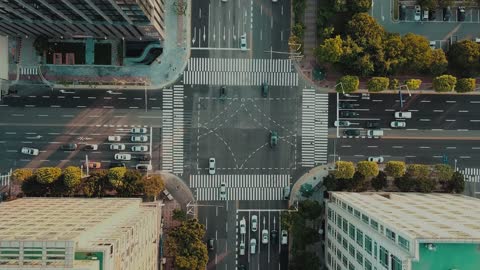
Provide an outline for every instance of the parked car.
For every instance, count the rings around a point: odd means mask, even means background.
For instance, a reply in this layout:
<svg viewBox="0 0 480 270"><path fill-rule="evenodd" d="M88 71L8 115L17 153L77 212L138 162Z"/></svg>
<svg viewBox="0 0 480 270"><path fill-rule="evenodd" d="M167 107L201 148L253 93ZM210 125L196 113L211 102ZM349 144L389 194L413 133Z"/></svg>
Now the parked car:
<svg viewBox="0 0 480 270"><path fill-rule="evenodd" d="M84 146L83 150L88 151L93 151L98 150L98 145L96 144L88 144Z"/></svg>
<svg viewBox="0 0 480 270"><path fill-rule="evenodd" d="M444 7L443 10L443 21L449 21L451 16L451 9L449 5L448 7Z"/></svg>
<svg viewBox="0 0 480 270"><path fill-rule="evenodd" d="M432 50L436 49L436 41L429 41L429 45Z"/></svg>
<svg viewBox="0 0 480 270"><path fill-rule="evenodd" d="M351 103L345 102L340 102L340 105L339 105L341 109L353 109L353 105Z"/></svg>
<svg viewBox="0 0 480 270"><path fill-rule="evenodd" d="M240 222L240 234L246 234L246 221L244 216L240 221L239 224Z"/></svg>
<svg viewBox="0 0 480 270"><path fill-rule="evenodd" d="M457 13L458 17L458 21L465 21L465 8L461 6L459 8L458 6Z"/></svg>
<svg viewBox="0 0 480 270"><path fill-rule="evenodd" d="M207 245L209 250L214 250L214 239L210 238L212 239L210 239L207 241Z"/></svg>
<svg viewBox="0 0 480 270"><path fill-rule="evenodd" d="M148 140L148 136L142 135L139 135L135 136L131 136L131 141L134 142L147 142Z"/></svg>
<svg viewBox="0 0 480 270"><path fill-rule="evenodd" d="M146 134L147 132L147 128L132 128L130 132L134 134Z"/></svg>
<svg viewBox="0 0 480 270"><path fill-rule="evenodd" d="M68 144L63 144L61 147L62 150L69 151L73 151L77 149L77 144L70 143Z"/></svg>
<svg viewBox="0 0 480 270"><path fill-rule="evenodd" d="M111 162L109 168L124 167L126 167L125 163L121 162Z"/></svg>
<svg viewBox="0 0 480 270"><path fill-rule="evenodd" d="M117 142L121 140L121 137L116 135L112 136L108 136L108 141L111 142Z"/></svg>
<svg viewBox="0 0 480 270"><path fill-rule="evenodd" d="M275 243L273 244L277 243L278 233L278 231L274 229L273 229L270 234L271 235L271 239L272 243Z"/></svg>
<svg viewBox="0 0 480 270"><path fill-rule="evenodd" d="M415 5L414 8L415 11L414 16L414 20L416 21L420 21L421 17L421 7L419 5Z"/></svg>
<svg viewBox="0 0 480 270"><path fill-rule="evenodd" d="M358 117L359 115L359 113L358 112L350 111L340 111L339 114L340 117L345 117L349 118L354 117Z"/></svg>
<svg viewBox="0 0 480 270"><path fill-rule="evenodd" d="M272 148L276 146L278 142L278 135L276 131L271 131L270 134L270 143L269 143Z"/></svg>
<svg viewBox="0 0 480 270"><path fill-rule="evenodd" d="M334 124L335 127L347 127L351 125L351 122L347 121L335 121Z"/></svg>
<svg viewBox="0 0 480 270"><path fill-rule="evenodd" d="M88 165L89 168L92 169L100 169L101 167L101 163L99 162L89 162Z"/></svg>
<svg viewBox="0 0 480 270"><path fill-rule="evenodd" d="M427 21L429 18L429 10L428 8L424 8L423 10L423 14L422 19L423 21Z"/></svg>
<svg viewBox="0 0 480 270"><path fill-rule="evenodd" d="M220 186L220 199L225 200L226 200L226 183L224 182L222 182Z"/></svg>
<svg viewBox="0 0 480 270"><path fill-rule="evenodd" d="M36 156L39 155L39 150L35 148L26 147L22 147L21 149L21 153L23 154Z"/></svg>
<svg viewBox="0 0 480 270"><path fill-rule="evenodd" d="M380 128L380 124L379 122L371 121L367 121L366 127L372 129L376 129Z"/></svg>
<svg viewBox="0 0 480 270"><path fill-rule="evenodd" d="M222 86L220 89L220 97L222 98L226 96L226 86Z"/></svg>
<svg viewBox="0 0 480 270"><path fill-rule="evenodd" d="M436 9L431 9L433 10L430 10L429 16L429 20L433 21L434 20L436 19Z"/></svg>
<svg viewBox="0 0 480 270"><path fill-rule="evenodd" d="M250 242L250 252L251 254L255 254L256 252L256 239L254 238L252 238Z"/></svg>
<svg viewBox="0 0 480 270"><path fill-rule="evenodd" d="M144 163L140 163L142 164L137 164L135 168L137 169L135 170L146 171L152 170L152 165L150 164Z"/></svg>
<svg viewBox="0 0 480 270"><path fill-rule="evenodd" d="M405 21L406 15L407 8L406 5L402 4L401 6L400 4L399 13L399 19L403 21L404 19Z"/></svg>
<svg viewBox="0 0 480 270"><path fill-rule="evenodd" d="M141 161L150 161L151 159L151 155L149 154L139 154L141 155L137 155L136 158Z"/></svg>
<svg viewBox="0 0 480 270"><path fill-rule="evenodd" d="M392 121L390 124L391 127L394 128L405 128L406 126L406 122L402 121Z"/></svg>
<svg viewBox="0 0 480 270"><path fill-rule="evenodd" d="M281 233L281 243L282 245L286 245L288 242L288 234L287 230L282 230Z"/></svg>
<svg viewBox="0 0 480 270"><path fill-rule="evenodd" d="M247 50L247 45L246 34L245 32L242 36L241 34L240 41L240 49L243 50Z"/></svg>
<svg viewBox="0 0 480 270"><path fill-rule="evenodd" d="M381 156L371 156L366 160L373 162L379 163L383 163L384 162L384 158Z"/></svg>
<svg viewBox="0 0 480 270"><path fill-rule="evenodd" d="M252 232L256 232L257 230L257 225L258 219L257 215L252 215L251 220L251 228Z"/></svg>
<svg viewBox="0 0 480 270"><path fill-rule="evenodd" d="M395 112L394 115L395 118L404 119L410 119L412 115L411 112Z"/></svg>
<svg viewBox="0 0 480 270"><path fill-rule="evenodd" d="M136 146L132 146L131 149L134 152L147 152L149 147L145 145L134 145Z"/></svg>
<svg viewBox="0 0 480 270"><path fill-rule="evenodd" d="M216 163L215 158L211 157L213 158L209 158L209 173L210 175L214 175L216 172Z"/></svg>
<svg viewBox="0 0 480 270"><path fill-rule="evenodd" d="M269 91L267 82L263 82L261 88L262 93L262 97L268 97L268 95Z"/></svg>
<svg viewBox="0 0 480 270"><path fill-rule="evenodd" d="M117 144L115 143L110 145L110 150L124 150L126 149L125 144Z"/></svg>
<svg viewBox="0 0 480 270"><path fill-rule="evenodd" d="M123 160L127 161L131 160L131 154L125 153L118 153L114 155L114 159L117 160Z"/></svg>
<svg viewBox="0 0 480 270"><path fill-rule="evenodd" d="M268 231L267 229L263 229L262 232L262 244L268 244L269 237L268 235Z"/></svg>
<svg viewBox="0 0 480 270"><path fill-rule="evenodd" d="M243 239L242 239L240 243L239 250L240 255L245 255L245 243Z"/></svg>
<svg viewBox="0 0 480 270"><path fill-rule="evenodd" d="M356 129L349 129L344 131L344 135L349 136L359 136L360 134L360 130Z"/></svg>
<svg viewBox="0 0 480 270"><path fill-rule="evenodd" d="M372 130L367 130L367 136L372 137L380 137L384 135L383 130L379 129L370 129Z"/></svg>

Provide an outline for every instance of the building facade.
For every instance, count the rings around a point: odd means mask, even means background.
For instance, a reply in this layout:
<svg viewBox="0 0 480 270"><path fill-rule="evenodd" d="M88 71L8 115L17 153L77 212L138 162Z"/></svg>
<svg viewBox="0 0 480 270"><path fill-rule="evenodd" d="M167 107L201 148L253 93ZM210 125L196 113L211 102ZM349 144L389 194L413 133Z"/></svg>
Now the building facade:
<svg viewBox="0 0 480 270"><path fill-rule="evenodd" d="M19 36L35 36L42 35L52 38L104 38L108 39L119 38L136 40L141 39L156 39L165 40L164 21L165 7L164 0L9 0L0 2L0 35Z"/></svg>
<svg viewBox="0 0 480 270"><path fill-rule="evenodd" d="M326 226L326 245L325 252L327 268L331 270L345 269L388 270L469 270L480 269L480 200L460 195L444 194L386 193L360 193L332 192L330 198L326 202L327 221Z"/></svg>
<svg viewBox="0 0 480 270"><path fill-rule="evenodd" d="M154 270L158 269L158 259L161 213L160 205L156 203L142 203L140 199L121 199L117 198L105 199L48 198L24 198L0 204L0 269L40 269L44 270L57 269L90 270L124 270L137 269Z"/></svg>

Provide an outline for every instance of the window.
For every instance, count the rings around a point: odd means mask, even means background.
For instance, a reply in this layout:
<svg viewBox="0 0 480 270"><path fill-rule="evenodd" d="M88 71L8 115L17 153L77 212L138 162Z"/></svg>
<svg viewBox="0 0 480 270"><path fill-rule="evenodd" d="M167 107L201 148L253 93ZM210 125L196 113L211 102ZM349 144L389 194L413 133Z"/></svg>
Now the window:
<svg viewBox="0 0 480 270"><path fill-rule="evenodd" d="M342 208L345 209L346 209L346 203L342 202Z"/></svg>
<svg viewBox="0 0 480 270"><path fill-rule="evenodd" d="M374 249L373 250L374 254L374 258L377 259L378 251L377 247L378 249L377 242L374 242Z"/></svg>
<svg viewBox="0 0 480 270"><path fill-rule="evenodd" d="M372 240L369 236L365 235L365 240L364 247L367 252L367 253L371 255L372 253Z"/></svg>
<svg viewBox="0 0 480 270"><path fill-rule="evenodd" d="M392 256L391 259L391 269L394 270L402 270L402 264L400 260L400 259L395 256Z"/></svg>
<svg viewBox="0 0 480 270"><path fill-rule="evenodd" d="M361 215L359 211L355 209L354 212L354 216L360 219L360 217Z"/></svg>
<svg viewBox="0 0 480 270"><path fill-rule="evenodd" d="M353 212L353 208L350 206L346 207L348 208L348 211L351 215Z"/></svg>
<svg viewBox="0 0 480 270"><path fill-rule="evenodd" d="M355 241L355 226L354 226L351 224L349 224L349 235L351 239Z"/></svg>
<svg viewBox="0 0 480 270"><path fill-rule="evenodd" d="M332 249L332 244L330 240L329 239L328 237L326 240L328 248L331 249Z"/></svg>
<svg viewBox="0 0 480 270"><path fill-rule="evenodd" d="M372 270L372 266L371 262L367 259L365 259L364 264L364 269L367 270Z"/></svg>
<svg viewBox="0 0 480 270"><path fill-rule="evenodd" d="M347 235L348 231L348 223L345 218L343 221L343 225L342 223L344 233L346 233Z"/></svg>
<svg viewBox="0 0 480 270"><path fill-rule="evenodd" d="M338 243L341 244L342 242L342 237L340 233L338 231L337 233L337 237L336 238Z"/></svg>
<svg viewBox="0 0 480 270"><path fill-rule="evenodd" d="M344 237L343 242L343 246L345 250L348 250L348 243L346 239Z"/></svg>
<svg viewBox="0 0 480 270"><path fill-rule="evenodd" d="M380 247L379 258L380 264L386 268L387 268L388 264L388 250L387 250L381 246Z"/></svg>
<svg viewBox="0 0 480 270"><path fill-rule="evenodd" d="M398 242L400 246L401 247L407 250L408 252L409 248L409 241L402 237L403 236L398 236Z"/></svg>
<svg viewBox="0 0 480 270"><path fill-rule="evenodd" d="M363 266L363 254L362 256L361 252L357 251L356 255L358 256L356 258L358 263Z"/></svg>
<svg viewBox="0 0 480 270"><path fill-rule="evenodd" d="M363 247L363 234L361 230L359 229L357 229L356 241L358 245L361 245L359 246Z"/></svg>
<svg viewBox="0 0 480 270"><path fill-rule="evenodd" d="M362 215L362 220L364 223L369 224L369 217L363 214Z"/></svg>
<svg viewBox="0 0 480 270"><path fill-rule="evenodd" d="M328 210L328 218L329 220L333 220L333 211L330 207Z"/></svg>
<svg viewBox="0 0 480 270"><path fill-rule="evenodd" d="M331 254L329 251L327 254L327 262L331 267L332 265L332 259Z"/></svg>
<svg viewBox="0 0 480 270"><path fill-rule="evenodd" d="M386 234L387 238L388 238L393 241L395 242L396 240L396 234L392 231L390 229L386 228Z"/></svg>
<svg viewBox="0 0 480 270"><path fill-rule="evenodd" d="M351 243L349 246L349 252L352 257L356 257L355 256L356 251L353 245Z"/></svg>
<svg viewBox="0 0 480 270"><path fill-rule="evenodd" d="M337 219L336 221L337 227L341 229L342 227L342 218L341 216L337 214Z"/></svg>
<svg viewBox="0 0 480 270"><path fill-rule="evenodd" d="M336 251L337 257L339 261L342 259L342 254L340 250L341 249L337 249Z"/></svg>
<svg viewBox="0 0 480 270"><path fill-rule="evenodd" d="M355 270L354 265L351 263L349 263L349 268L347 269L351 270Z"/></svg>
<svg viewBox="0 0 480 270"><path fill-rule="evenodd" d="M378 224L375 220L371 219L370 221L371 227L375 229L376 230L378 230Z"/></svg>
<svg viewBox="0 0 480 270"><path fill-rule="evenodd" d="M342 262L345 267L349 266L348 265L348 261L346 257L344 255L342 261Z"/></svg>

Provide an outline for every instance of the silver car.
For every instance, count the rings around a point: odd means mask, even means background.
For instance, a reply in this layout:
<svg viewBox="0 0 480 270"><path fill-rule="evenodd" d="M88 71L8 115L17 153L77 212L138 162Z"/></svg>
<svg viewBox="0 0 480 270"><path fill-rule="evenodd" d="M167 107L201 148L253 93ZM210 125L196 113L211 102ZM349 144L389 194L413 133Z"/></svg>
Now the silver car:
<svg viewBox="0 0 480 270"><path fill-rule="evenodd" d="M39 154L39 150L34 148L24 147L21 148L21 153L23 154L37 156Z"/></svg>
<svg viewBox="0 0 480 270"><path fill-rule="evenodd" d="M110 146L110 150L125 150L125 148L126 148L124 144L111 144Z"/></svg>
<svg viewBox="0 0 480 270"><path fill-rule="evenodd" d="M118 153L114 155L114 159L117 160L123 160L127 161L131 160L131 155L126 153Z"/></svg>
<svg viewBox="0 0 480 270"><path fill-rule="evenodd" d="M144 145L134 145L136 146L132 146L131 149L134 152L147 152L148 150L148 146Z"/></svg>
<svg viewBox="0 0 480 270"><path fill-rule="evenodd" d="M139 135L135 136L131 136L131 141L134 142L147 142L148 140L148 136L142 135Z"/></svg>
<svg viewBox="0 0 480 270"><path fill-rule="evenodd" d="M137 134L146 134L147 132L147 128L133 128L129 131L132 133Z"/></svg>

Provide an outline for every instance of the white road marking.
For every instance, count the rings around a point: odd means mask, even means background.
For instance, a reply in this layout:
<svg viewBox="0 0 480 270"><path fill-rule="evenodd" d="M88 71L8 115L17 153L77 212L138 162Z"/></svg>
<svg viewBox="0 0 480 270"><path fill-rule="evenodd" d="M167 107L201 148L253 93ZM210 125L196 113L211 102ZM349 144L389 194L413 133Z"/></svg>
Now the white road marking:
<svg viewBox="0 0 480 270"><path fill-rule="evenodd" d="M432 129L432 131L443 131L443 129Z"/></svg>
<svg viewBox="0 0 480 270"><path fill-rule="evenodd" d="M103 106L103 108L110 109L115 108L112 106Z"/></svg>
<svg viewBox="0 0 480 270"><path fill-rule="evenodd" d="M35 107L35 105L25 105L25 107Z"/></svg>
<svg viewBox="0 0 480 270"><path fill-rule="evenodd" d="M80 105L78 106L76 107L78 108L86 108L86 106Z"/></svg>
<svg viewBox="0 0 480 270"><path fill-rule="evenodd" d="M48 117L50 115L46 115L42 114L43 115L36 115L39 117Z"/></svg>
<svg viewBox="0 0 480 270"><path fill-rule="evenodd" d="M151 107L151 109L162 109L159 107Z"/></svg>
<svg viewBox="0 0 480 270"><path fill-rule="evenodd" d="M472 147L473 150L480 150L480 147Z"/></svg>
<svg viewBox="0 0 480 270"><path fill-rule="evenodd" d="M16 134L16 132L5 132L5 134L12 135Z"/></svg>
<svg viewBox="0 0 480 270"><path fill-rule="evenodd" d="M0 104L0 107L5 107L9 105L4 104Z"/></svg>
<svg viewBox="0 0 480 270"><path fill-rule="evenodd" d="M457 112L462 113L467 113L470 111L466 110L460 110Z"/></svg>
<svg viewBox="0 0 480 270"><path fill-rule="evenodd" d="M468 131L468 129L457 129L457 131Z"/></svg>
<svg viewBox="0 0 480 270"><path fill-rule="evenodd" d="M36 98L36 96L27 96L31 98Z"/></svg>
<svg viewBox="0 0 480 270"><path fill-rule="evenodd" d="M423 149L429 149L432 147L426 146L421 146L418 148Z"/></svg>
<svg viewBox="0 0 480 270"><path fill-rule="evenodd" d="M424 122L428 121L432 121L429 119L419 119L419 121L426 121Z"/></svg>
<svg viewBox="0 0 480 270"><path fill-rule="evenodd" d="M138 109L138 107L134 106L132 106L128 108L132 109Z"/></svg>
<svg viewBox="0 0 480 270"><path fill-rule="evenodd" d="M28 141L21 141L21 143L26 144L31 144L34 142Z"/></svg>
<svg viewBox="0 0 480 270"><path fill-rule="evenodd" d="M419 129L405 129L407 130L411 130L414 131Z"/></svg>
<svg viewBox="0 0 480 270"><path fill-rule="evenodd" d="M18 152L18 150L6 150L6 152L14 153Z"/></svg>
<svg viewBox="0 0 480 270"><path fill-rule="evenodd" d="M465 159L472 158L470 156L460 156L459 158Z"/></svg>
<svg viewBox="0 0 480 270"><path fill-rule="evenodd" d="M49 135L59 135L62 133L55 133L51 132L53 133L46 133Z"/></svg>
<svg viewBox="0 0 480 270"><path fill-rule="evenodd" d="M426 100L421 100L420 103L429 103L432 101Z"/></svg>
<svg viewBox="0 0 480 270"><path fill-rule="evenodd" d="M87 117L92 118L97 118L101 116L96 115L90 115Z"/></svg>
<svg viewBox="0 0 480 270"><path fill-rule="evenodd" d="M52 105L49 107L55 108L59 108L61 106L57 105Z"/></svg>
<svg viewBox="0 0 480 270"><path fill-rule="evenodd" d="M75 99L79 99L81 97L77 96L72 97Z"/></svg>
<svg viewBox="0 0 480 270"><path fill-rule="evenodd" d="M352 146L348 145L341 145L341 147L346 148L350 148Z"/></svg>
<svg viewBox="0 0 480 270"><path fill-rule="evenodd" d="M445 121L450 122L454 122L457 120L455 119L447 119Z"/></svg>
<svg viewBox="0 0 480 270"><path fill-rule="evenodd" d="M136 97L138 98L133 98L136 100L142 100L142 98Z"/></svg>
<svg viewBox="0 0 480 270"><path fill-rule="evenodd" d="M96 97L88 97L88 99L96 99Z"/></svg>
<svg viewBox="0 0 480 270"><path fill-rule="evenodd" d="M112 97L104 97L104 99L112 99Z"/></svg>
<svg viewBox="0 0 480 270"><path fill-rule="evenodd" d="M382 102L384 100L378 100L374 99L374 100L371 101L373 102Z"/></svg>
<svg viewBox="0 0 480 270"><path fill-rule="evenodd" d="M149 100L157 100L157 98L149 98Z"/></svg>
<svg viewBox="0 0 480 270"><path fill-rule="evenodd" d="M470 122L480 122L480 120L470 120Z"/></svg>
<svg viewBox="0 0 480 270"><path fill-rule="evenodd" d="M415 158L417 156L404 156L407 158Z"/></svg>
<svg viewBox="0 0 480 270"><path fill-rule="evenodd" d="M403 148L403 146L392 146L392 148Z"/></svg>
<svg viewBox="0 0 480 270"><path fill-rule="evenodd" d="M42 98L50 98L50 96L42 96Z"/></svg>
<svg viewBox="0 0 480 270"><path fill-rule="evenodd" d="M367 148L378 148L378 146L372 145L371 146L367 146Z"/></svg>
<svg viewBox="0 0 480 270"><path fill-rule="evenodd" d="M62 99L63 98L64 100L65 96L58 96L56 97Z"/></svg>
<svg viewBox="0 0 480 270"><path fill-rule="evenodd" d="M159 116L138 116L138 118L153 119L159 119L163 117Z"/></svg>
<svg viewBox="0 0 480 270"><path fill-rule="evenodd" d="M125 100L127 98L123 97L119 97L118 99Z"/></svg>
<svg viewBox="0 0 480 270"><path fill-rule="evenodd" d="M391 109L385 109L385 111L387 111L392 112L396 110Z"/></svg>
<svg viewBox="0 0 480 270"><path fill-rule="evenodd" d="M444 112L444 110L433 110L433 112Z"/></svg>
<svg viewBox="0 0 480 270"><path fill-rule="evenodd" d="M480 103L480 101L470 101L470 103Z"/></svg>
<svg viewBox="0 0 480 270"><path fill-rule="evenodd" d="M407 111L411 112L418 112L420 110L412 109Z"/></svg>
<svg viewBox="0 0 480 270"><path fill-rule="evenodd" d="M446 103L456 103L456 101L448 100L447 99Z"/></svg>
<svg viewBox="0 0 480 270"><path fill-rule="evenodd" d="M62 117L74 117L74 115L62 115Z"/></svg>
<svg viewBox="0 0 480 270"><path fill-rule="evenodd" d="M20 117L25 115L23 114L12 114L12 116Z"/></svg>
<svg viewBox="0 0 480 270"><path fill-rule="evenodd" d="M446 149L456 149L456 147L446 147Z"/></svg>
<svg viewBox="0 0 480 270"><path fill-rule="evenodd" d="M115 115L114 118L119 118L126 117L126 115Z"/></svg>

